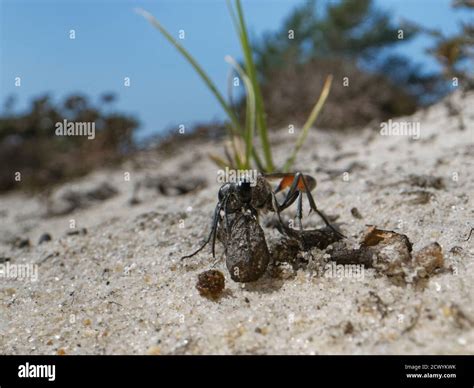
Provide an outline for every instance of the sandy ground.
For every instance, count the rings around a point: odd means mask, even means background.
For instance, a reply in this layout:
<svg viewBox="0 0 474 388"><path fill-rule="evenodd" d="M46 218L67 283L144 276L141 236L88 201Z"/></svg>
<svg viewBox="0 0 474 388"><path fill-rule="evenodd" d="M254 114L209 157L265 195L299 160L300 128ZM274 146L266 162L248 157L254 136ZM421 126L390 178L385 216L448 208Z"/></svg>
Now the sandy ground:
<svg viewBox="0 0 474 388"><path fill-rule="evenodd" d="M312 130L295 167L319 179L315 195L319 207L335 220L350 240L357 242L368 224L406 234L417 250L436 240L443 249L444 267L432 275L424 288L397 285L372 269L365 269L362 276L326 276L310 270L285 268L277 278L267 274L256 283L243 285L232 281L222 260L214 266L226 275L226 289L218 301L201 297L195 286L198 273L213 267L210 247L183 263L179 257L194 250L207 235L220 184L216 180L216 168L207 156L207 152L221 152L223 144L210 142L178 149L171 158L147 151L118 170L97 172L59 189L50 202L50 208L57 213L71 211L59 198L70 190L83 195L79 208L65 215L46 216L46 198L10 194L0 197L0 256L4 271L25 264L38 275L15 279L13 273L0 279L0 354L447 354L474 353L474 237L466 241L473 224L473 208L470 196L474 191L474 98L472 94L464 97L457 95L452 98L462 113L465 129L461 131L458 116L450 116L444 102L397 121L420 123L421 138L417 140L402 136L380 136L378 122L362 131L340 133ZM190 177L204 178L205 186L183 195L172 192L165 195L152 187L161 176L175 174L185 180ZM273 139L277 162L281 162L296 136L280 131ZM441 177L445 188L419 187L407 178L411 174ZM117 190L117 194L106 200L89 192L104 182ZM132 206L129 202L136 182L149 183L137 195L141 202ZM321 221L313 214L303 220L306 227L322 226ZM42 233L51 233L52 241L37 244ZM30 240L31 246L13 242L17 237ZM279 236L275 230L264 228L268 238ZM355 218L350 211L356 206L363 218ZM314 252L315 260L324 260L324 252ZM294 215L293 208L284 213ZM262 225L270 218L265 215Z"/></svg>

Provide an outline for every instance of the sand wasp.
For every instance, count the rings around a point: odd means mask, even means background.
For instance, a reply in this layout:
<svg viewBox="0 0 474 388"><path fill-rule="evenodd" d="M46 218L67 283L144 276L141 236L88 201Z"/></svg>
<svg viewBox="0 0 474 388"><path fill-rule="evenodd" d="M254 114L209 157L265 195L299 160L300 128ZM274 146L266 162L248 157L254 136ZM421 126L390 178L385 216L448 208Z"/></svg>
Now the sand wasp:
<svg viewBox="0 0 474 388"><path fill-rule="evenodd" d="M310 211L316 212L330 229L340 237L345 237L332 226L322 212L318 210L311 192L316 186L316 181L312 176L298 173L281 173L259 174L254 182L244 178L236 182L228 182L222 185L218 194L218 202L215 208L210 234L202 246L191 254L182 257L182 259L192 257L202 250L207 244L211 243L213 257L215 257L215 244L219 229L223 229L223 239L224 246L228 246L233 233L231 228L236 227L242 228L247 225L257 231L258 218L259 212L275 212L282 224L280 213L297 201L296 217L300 230L302 230L303 204L303 196L307 197L310 207ZM277 201L276 194L287 189L288 190L282 204ZM269 182L276 179L280 180L278 185L274 190ZM252 218L246 217L244 222L239 217L244 214L249 214ZM266 245L264 238L261 243ZM227 255L234 253L226 251ZM249 257L248 263L253 262Z"/></svg>

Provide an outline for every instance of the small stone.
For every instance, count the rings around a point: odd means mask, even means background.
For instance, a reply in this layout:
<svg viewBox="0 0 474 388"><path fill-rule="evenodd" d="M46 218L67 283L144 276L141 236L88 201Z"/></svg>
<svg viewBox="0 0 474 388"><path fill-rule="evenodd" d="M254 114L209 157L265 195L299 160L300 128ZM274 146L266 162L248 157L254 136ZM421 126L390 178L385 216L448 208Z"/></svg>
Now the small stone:
<svg viewBox="0 0 474 388"><path fill-rule="evenodd" d="M417 252L413 255L415 263L422 268L418 272L418 276L425 277L431 275L435 270L444 266L444 259L441 247L436 241Z"/></svg>
<svg viewBox="0 0 474 388"><path fill-rule="evenodd" d="M449 252L454 254L458 254L462 253L463 249L462 247L458 246L453 246L449 251Z"/></svg>
<svg viewBox="0 0 474 388"><path fill-rule="evenodd" d="M70 236L77 235L86 235L87 233L87 229L85 228L82 228L78 229L74 229L67 232L66 235Z"/></svg>
<svg viewBox="0 0 474 388"><path fill-rule="evenodd" d="M174 175L172 176L166 176L158 177L156 182L149 182L153 185L156 184L156 187L161 194L167 196L175 196L184 195L191 192L195 192L204 188L207 186L207 182L204 178L198 177L186 176L188 177L182 176L178 177ZM145 186L150 186L146 181Z"/></svg>
<svg viewBox="0 0 474 388"><path fill-rule="evenodd" d="M351 210L351 214L354 215L352 216L358 219L362 219L363 218L361 214L357 208L355 207L354 206Z"/></svg>
<svg viewBox="0 0 474 388"><path fill-rule="evenodd" d="M290 263L279 263L278 265L272 266L271 271L272 271L271 276L280 279L290 279L294 277L296 273L293 267Z"/></svg>
<svg viewBox="0 0 474 388"><path fill-rule="evenodd" d="M419 175L411 174L408 178L410 184L414 186L425 188L433 188L439 190L446 188L443 178L434 176L426 175Z"/></svg>
<svg viewBox="0 0 474 388"><path fill-rule="evenodd" d="M221 294L225 287L225 280L224 276L221 271L215 270L210 270L202 272L198 276L198 281L196 286L201 296L207 297L213 299L217 299Z"/></svg>
<svg viewBox="0 0 474 388"><path fill-rule="evenodd" d="M3 290L6 294L8 296L12 296L16 294L16 289L14 288L7 288Z"/></svg>
<svg viewBox="0 0 474 388"><path fill-rule="evenodd" d="M416 191L411 191L404 194L411 196L411 197L407 202L408 204L413 205L421 205L429 203L435 196L434 194L425 190L414 190Z"/></svg>
<svg viewBox="0 0 474 388"><path fill-rule="evenodd" d="M129 203L129 205L133 206L137 205L141 203L141 200L137 198L134 197L130 199L128 203Z"/></svg>
<svg viewBox="0 0 474 388"><path fill-rule="evenodd" d="M288 262L294 262L297 260L298 254L300 251L300 247L297 240L293 239L284 238L276 240L270 242L270 250L273 263Z"/></svg>
<svg viewBox="0 0 474 388"><path fill-rule="evenodd" d="M147 350L147 354L150 355L160 355L161 353L160 347L155 345L153 346L152 346Z"/></svg>
<svg viewBox="0 0 474 388"><path fill-rule="evenodd" d="M373 259L373 267L377 270L392 278L396 283L405 283L405 277L404 266L410 265L412 258L411 254L412 250L412 245L407 236L391 231L378 229L374 227L369 227L361 242L361 248L367 249L372 253Z"/></svg>
<svg viewBox="0 0 474 388"><path fill-rule="evenodd" d="M31 247L30 246L30 242L28 238L18 237L13 242L13 246L16 248L21 248L19 249Z"/></svg>
<svg viewBox="0 0 474 388"><path fill-rule="evenodd" d="M354 332L354 328L352 323L349 321L347 321L344 326L344 334L347 335L352 334Z"/></svg>
<svg viewBox="0 0 474 388"><path fill-rule="evenodd" d="M84 335L88 337L92 337L96 336L96 331L91 329L85 329L84 331Z"/></svg>
<svg viewBox="0 0 474 388"><path fill-rule="evenodd" d="M57 352L57 355L66 355L66 353L64 349L63 348L59 348Z"/></svg>
<svg viewBox="0 0 474 388"><path fill-rule="evenodd" d="M42 243L51 241L52 239L51 235L48 233L43 233L40 237L38 243L38 244L42 244Z"/></svg>
<svg viewBox="0 0 474 388"><path fill-rule="evenodd" d="M446 305L442 307L442 312L445 317L450 319L458 329L463 329L470 328L474 327L474 320L463 311L457 304L451 303L450 305Z"/></svg>

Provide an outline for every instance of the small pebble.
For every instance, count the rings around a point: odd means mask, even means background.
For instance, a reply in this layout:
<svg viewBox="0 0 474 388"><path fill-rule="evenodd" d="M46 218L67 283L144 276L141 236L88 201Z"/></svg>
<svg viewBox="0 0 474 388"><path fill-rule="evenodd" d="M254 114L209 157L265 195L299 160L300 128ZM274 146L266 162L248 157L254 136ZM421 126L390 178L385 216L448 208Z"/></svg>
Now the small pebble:
<svg viewBox="0 0 474 388"><path fill-rule="evenodd" d="M354 206L351 210L351 214L354 215L352 216L358 219L362 219L363 218L361 214L357 208L355 207Z"/></svg>
<svg viewBox="0 0 474 388"><path fill-rule="evenodd" d="M130 199L129 202L128 202L130 206L134 206L140 204L141 202L142 201L137 198L134 197Z"/></svg>
<svg viewBox="0 0 474 388"><path fill-rule="evenodd" d="M444 267L444 259L441 246L436 242L425 247L414 254L414 260L421 268L418 274L422 277L426 277L432 275L436 269Z"/></svg>
<svg viewBox="0 0 474 388"><path fill-rule="evenodd" d="M349 321L347 321L344 326L344 334L348 335L353 333L354 332L354 328L352 323Z"/></svg>
<svg viewBox="0 0 474 388"><path fill-rule="evenodd" d="M68 236L79 235L85 235L87 234L87 230L86 228L83 228L79 229L75 229L71 230L66 233Z"/></svg>
<svg viewBox="0 0 474 388"><path fill-rule="evenodd" d="M411 174L408 178L409 182L411 185L420 187L425 188L433 188L439 190L443 189L445 188L445 184L443 178L434 176L426 175L419 175Z"/></svg>
<svg viewBox="0 0 474 388"><path fill-rule="evenodd" d="M462 247L458 246L453 246L450 250L449 252L454 254L458 254L462 253L463 249Z"/></svg>
<svg viewBox="0 0 474 388"><path fill-rule="evenodd" d="M30 242L28 238L19 237L13 242L13 246L16 248L26 248L31 246Z"/></svg>
<svg viewBox="0 0 474 388"><path fill-rule="evenodd" d="M198 281L196 286L201 296L216 299L220 296L225 287L225 280L224 276L221 271L215 270L210 270L202 272L198 276Z"/></svg>
<svg viewBox="0 0 474 388"><path fill-rule="evenodd" d="M147 351L147 354L150 355L159 355L161 354L161 350L159 346L153 345L155 346L151 346Z"/></svg>
<svg viewBox="0 0 474 388"><path fill-rule="evenodd" d="M42 243L51 241L52 239L51 235L48 233L43 233L40 237L38 243L38 244L42 244Z"/></svg>

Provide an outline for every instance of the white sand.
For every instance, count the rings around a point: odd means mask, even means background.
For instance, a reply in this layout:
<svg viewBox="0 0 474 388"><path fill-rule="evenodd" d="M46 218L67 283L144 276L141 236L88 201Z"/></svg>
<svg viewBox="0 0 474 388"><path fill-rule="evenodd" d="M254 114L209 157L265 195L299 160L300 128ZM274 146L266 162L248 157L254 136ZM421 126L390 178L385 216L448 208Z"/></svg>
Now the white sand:
<svg viewBox="0 0 474 388"><path fill-rule="evenodd" d="M232 282L223 262L216 265L226 275L226 291L221 299L213 301L201 297L195 287L198 273L210 268L213 262L209 248L182 264L178 257L195 249L208 233L219 186L216 180L216 168L207 157L208 151L221 152L222 143L195 144L168 158L149 152L113 171L99 171L73 184L80 189L105 181L118 188L120 195L65 216L45 219L42 199L11 194L0 197L0 257L11 257L10 264L38 264L38 281L0 279L0 353L5 354L210 354L443 354L474 353L474 311L473 296L474 274L474 237L464 242L472 226L473 208L470 196L474 191L474 98L473 94L464 98L454 96L455 103L462 107L465 129L460 131L457 117L449 117L444 102L400 121L420 122L422 139L412 141L406 137L385 137L378 135L379 123L362 131L341 133L313 130L298 159L297 168L316 177L319 183L315 193L318 206L330 215L339 215L337 222L348 237L357 241L367 224L407 234L416 250L436 240L443 248L446 269L431 277L425 289L393 285L387 278L370 270L364 271L364 278L326 278L301 269L278 280L267 275L257 283L244 285ZM205 189L182 196L164 196L147 188L140 193L141 205L128 205L135 182L159 173L203 177L209 182ZM427 174L445 178L446 189L420 188L404 182L409 174ZM295 137L282 131L273 137L277 162L282 162ZM323 169L346 169L353 161L365 165L366 169L354 169L347 182L341 174L331 177ZM418 189L434 193L429 203L416 205L410 203ZM33 245L29 248L14 248L7 241L16 236L28 237ZM78 228L87 228L87 235L66 236L72 218ZM303 219L307 227L322 225L316 215ZM53 236L53 241L38 245L38 238L45 231ZM364 219L355 219L349 210L356 206ZM124 172L131 172L131 182L124 181ZM277 236L276 232L265 229L269 236ZM458 245L458 253L449 252Z"/></svg>

